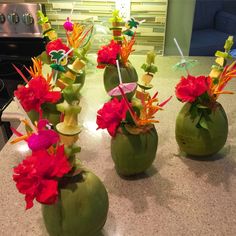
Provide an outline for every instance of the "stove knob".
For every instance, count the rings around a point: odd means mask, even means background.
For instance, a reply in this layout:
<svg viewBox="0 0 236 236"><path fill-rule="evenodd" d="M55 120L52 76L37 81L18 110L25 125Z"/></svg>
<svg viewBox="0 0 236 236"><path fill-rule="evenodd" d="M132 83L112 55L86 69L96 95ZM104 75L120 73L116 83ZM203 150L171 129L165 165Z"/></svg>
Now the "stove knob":
<svg viewBox="0 0 236 236"><path fill-rule="evenodd" d="M5 21L5 17L1 12L0 14L0 24L3 24Z"/></svg>
<svg viewBox="0 0 236 236"><path fill-rule="evenodd" d="M23 22L27 25L29 25L33 23L34 21L34 19L30 13L26 13L24 14L23 15Z"/></svg>
<svg viewBox="0 0 236 236"><path fill-rule="evenodd" d="M11 23L16 24L19 22L19 17L17 13L13 12L13 13L8 14L8 19Z"/></svg>

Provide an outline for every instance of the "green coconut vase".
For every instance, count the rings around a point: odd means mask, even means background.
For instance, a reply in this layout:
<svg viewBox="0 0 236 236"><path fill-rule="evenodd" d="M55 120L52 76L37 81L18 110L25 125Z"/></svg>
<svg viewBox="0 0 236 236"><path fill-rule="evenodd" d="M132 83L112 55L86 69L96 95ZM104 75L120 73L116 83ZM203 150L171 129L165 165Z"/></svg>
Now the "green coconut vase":
<svg viewBox="0 0 236 236"><path fill-rule="evenodd" d="M115 65L107 65L104 71L103 77L104 87L107 93L120 84L119 79L117 68ZM120 65L120 70L123 84L124 83L138 82L138 75L135 68L130 64L132 63L127 63L127 66ZM134 96L135 92L136 91L131 91L133 92L127 93L127 97L129 100Z"/></svg>
<svg viewBox="0 0 236 236"><path fill-rule="evenodd" d="M182 108L179 113L176 120L175 134L176 140L181 151L185 152L187 155L203 157L204 156L210 156L218 152L224 145L227 139L228 131L228 122L226 114L222 106L218 102L205 121L205 125L208 129L201 127L197 126L200 117L196 116L193 120L190 113L191 103L186 103Z"/></svg>
<svg viewBox="0 0 236 236"><path fill-rule="evenodd" d="M154 160L156 156L157 147L158 143L158 135L153 124L149 129L142 133L136 134L138 135L132 134L126 134L118 132L115 137L111 138L111 152L112 158L114 162L116 170L121 176L130 176L142 173L150 167Z"/></svg>
<svg viewBox="0 0 236 236"><path fill-rule="evenodd" d="M73 177L70 182L64 187L60 187L59 198L56 204L50 205L42 205L42 212L46 228L50 236L97 236L104 225L106 221L108 210L109 205L107 192L103 184L98 177L89 171L84 171L78 175Z"/></svg>

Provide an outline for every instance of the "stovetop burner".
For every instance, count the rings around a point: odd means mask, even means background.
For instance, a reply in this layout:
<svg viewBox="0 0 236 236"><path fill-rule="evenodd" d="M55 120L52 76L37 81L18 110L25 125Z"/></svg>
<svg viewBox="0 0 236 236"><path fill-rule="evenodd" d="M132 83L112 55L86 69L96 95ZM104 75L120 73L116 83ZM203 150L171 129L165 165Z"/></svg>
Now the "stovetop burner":
<svg viewBox="0 0 236 236"><path fill-rule="evenodd" d="M0 4L0 37L15 37L20 38L18 37L33 38L37 37L41 38L42 37L41 30L40 26L37 24L37 13L39 10L44 11L43 6L44 5L32 3L3 3L5 4Z"/></svg>
<svg viewBox="0 0 236 236"><path fill-rule="evenodd" d="M45 42L42 34L41 27L37 22L37 13L39 10L45 12L42 4L32 3L0 3L0 119L2 112L14 95L14 90L17 88L18 84L23 84L24 82L13 66L14 63L27 77L27 73L24 66L28 67L32 65L31 58L40 55L45 49Z"/></svg>

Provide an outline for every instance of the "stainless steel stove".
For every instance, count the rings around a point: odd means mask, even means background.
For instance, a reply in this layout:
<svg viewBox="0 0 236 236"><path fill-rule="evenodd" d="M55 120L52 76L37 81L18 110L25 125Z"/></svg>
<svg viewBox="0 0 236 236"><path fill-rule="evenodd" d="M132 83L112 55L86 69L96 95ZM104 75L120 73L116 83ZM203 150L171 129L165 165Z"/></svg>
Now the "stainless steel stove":
<svg viewBox="0 0 236 236"><path fill-rule="evenodd" d="M12 98L14 90L16 89L18 84L24 83L24 82L12 66L13 63L26 75L28 74L23 66L29 67L32 63L31 58L39 55L43 51L45 50L45 44L41 29L37 22L37 11L40 10L44 12L43 5L32 3L0 3L0 118L3 111L10 102ZM4 125L0 120L0 125ZM11 134L7 134L8 137Z"/></svg>

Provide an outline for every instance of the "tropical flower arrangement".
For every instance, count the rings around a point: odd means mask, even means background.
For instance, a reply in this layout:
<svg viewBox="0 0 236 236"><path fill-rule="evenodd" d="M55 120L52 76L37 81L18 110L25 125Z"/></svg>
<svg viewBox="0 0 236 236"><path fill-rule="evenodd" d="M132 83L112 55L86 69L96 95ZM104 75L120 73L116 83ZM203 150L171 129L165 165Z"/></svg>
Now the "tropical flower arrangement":
<svg viewBox="0 0 236 236"><path fill-rule="evenodd" d="M180 81L176 86L175 91L176 96L184 105L177 116L175 129L176 139L180 149L182 151L189 155L196 156L210 156L218 152L226 143L228 132L228 121L227 116L222 106L217 100L221 94L232 94L232 92L224 89L231 79L236 77L236 60L227 65L227 60L234 58L231 54L231 48L233 44L233 37L229 36L225 43L224 47L225 51L224 52L218 51L215 53L216 57L216 64L212 66L210 74L207 76L203 75L199 76L194 76L189 74L187 69L187 77L182 77ZM185 60L185 69L187 64Z"/></svg>
<svg viewBox="0 0 236 236"><path fill-rule="evenodd" d="M44 52L36 58L32 58L33 64L31 68L26 68L29 73L30 81L19 69L14 67L25 81L26 86L22 85L15 91L15 95L18 99L25 110L33 121L44 118L49 119L49 122L63 129L59 123L61 113L70 113L69 109L62 107L66 106L65 102L74 108L78 105L72 105L72 100L79 101L79 92L84 83L85 75L86 53L87 48L90 43L93 27L92 25L87 26L80 24L71 22L68 17L64 24L64 28L66 32L67 41L66 45L62 40L63 39L57 37L57 34L51 25L47 17L40 11L38 12L39 20L39 24L41 24L43 30L43 34L47 40L46 48ZM49 64L52 70L51 73L46 76L42 76L42 69L43 63ZM63 105L55 106L63 101ZM77 113L80 112L80 107L78 106ZM75 132L79 132L77 128Z"/></svg>
<svg viewBox="0 0 236 236"><path fill-rule="evenodd" d="M90 48L91 44L91 40L93 29L93 25L90 24L88 25L80 23L73 23L68 16L67 19L63 25L65 32L67 41L65 43L60 37L59 39L56 32L52 27L50 23L48 18L39 10L38 15L39 19L38 22L42 27L43 34L47 42L46 49L39 57L43 62L50 65L54 72L53 75L53 82L57 84L61 89L75 82L80 83L82 88L84 83L85 71L85 66L88 61L87 53Z"/></svg>
<svg viewBox="0 0 236 236"><path fill-rule="evenodd" d="M23 140L27 142L29 148L33 153L26 157L18 166L14 168L14 173L13 178L19 191L24 194L27 204L26 209L32 208L34 198L39 202L45 204L54 204L58 198L58 184L63 177L67 174L71 175L78 174L77 168L75 164L74 154L80 151L80 148L74 144L82 127L78 124L77 115L81 109L79 105L79 98L76 89L76 84L71 85L62 90L52 85L52 73L45 77L42 72L42 63L38 58L33 59L33 67L27 69L31 77L30 81L16 68L26 83L26 85L19 85L17 89L14 93L16 99L25 112L35 111L38 114L37 119L31 121L26 114L27 120L24 121L26 128L26 134L19 133L18 131L13 129L13 132L19 137L12 141L14 143ZM44 116L44 107L46 103L50 106L54 105L57 110L59 115L57 122L53 121L54 127Z"/></svg>
<svg viewBox="0 0 236 236"><path fill-rule="evenodd" d="M26 209L32 208L34 199L43 204L55 204L57 201L59 192L58 190L60 182L66 174L71 175L75 174L75 169L71 172L73 165L69 162L68 153L66 155L66 150L64 145L60 144L60 139L58 133L50 128L49 121L42 119L38 121L36 133L32 132L32 127L25 121L27 129L27 133L25 134L19 133L18 131L14 131L19 137L12 141L12 143L22 140L26 141L32 153L27 156L18 166L14 167L13 179L16 183L16 186L19 192L25 195Z"/></svg>
<svg viewBox="0 0 236 236"><path fill-rule="evenodd" d="M97 54L97 68L104 69L104 73L103 77L104 81L104 86L107 93L117 86L119 83L117 68L117 60L120 67L120 72L122 75L122 81L125 83L134 82L138 82L138 76L136 71L129 60L129 57L134 50L133 46L134 46L135 42L136 30L138 26L141 22L139 22L132 18L126 22L119 16L119 11L115 10L112 14L113 14L112 18L110 19L111 25L110 29L113 33L113 37L109 44L101 47ZM133 92L132 96L135 94Z"/></svg>
<svg viewBox="0 0 236 236"><path fill-rule="evenodd" d="M14 92L15 100L25 117L25 133L12 129L14 134L18 137L11 142L15 143L23 140L27 142L30 152L13 170L13 179L19 192L25 195L26 209L32 208L35 200L42 204L42 211L45 225L50 235L89 235L93 232L98 233L106 221L108 209L108 196L105 187L98 177L84 167L75 155L82 149L76 144L81 130L81 126L78 121L78 115L81 111L80 100L80 96L81 82L76 79L85 64L83 60L74 55L76 50L84 41L92 28L86 29L79 25L73 24L68 20L65 24L67 32L68 45L64 44L61 39L57 38L54 30L49 27L50 25L44 15L39 12L41 23L45 26L42 28L49 28L44 34L50 39L46 46L46 53L51 65L51 71L45 76L43 72L43 66L42 55L38 58L32 58L33 66L25 69L29 72L29 76L24 75L16 66L14 66L18 73L24 79L25 84L19 85L16 91ZM62 210L66 215L61 215Z"/></svg>
<svg viewBox="0 0 236 236"><path fill-rule="evenodd" d="M110 29L113 33L113 38L109 44L107 45L102 46L100 50L98 52L97 63L98 63L97 67L100 68L104 68L108 65L116 65L116 61L118 58L120 65L122 65L127 66L129 55L134 51L133 46L135 42L135 33L134 29L136 29L139 24L140 23L136 21L132 18L127 22L125 31L123 30L125 23L121 17L119 15L119 11L114 9L113 13L113 17L109 20L112 22L112 26ZM128 35L127 31L132 32L134 33ZM133 22L137 22L134 25ZM125 37L125 35L127 36L129 37Z"/></svg>
<svg viewBox="0 0 236 236"><path fill-rule="evenodd" d="M136 82L123 83L123 78L119 64L118 58L113 58L116 62L119 80L118 86L109 91L108 95L117 95L104 104L102 108L98 110L96 123L97 123L99 129L106 129L112 138L111 141L111 153L117 172L121 175L127 176L134 175L144 172L152 163L156 156L158 137L154 124L160 122L154 117L158 110L162 110L164 105L171 99L171 97L160 103L157 97L158 91L152 96L146 91L153 87L150 83L158 68L154 65L155 53L150 51L147 55L147 60L142 66L146 74L143 75L141 80L138 85L142 91L136 90L136 96L132 98L129 97L129 92L135 90L137 86Z"/></svg>
<svg viewBox="0 0 236 236"><path fill-rule="evenodd" d="M114 138L118 132L123 132L133 134L138 134L144 132L154 123L159 123L159 121L153 117L159 110L163 110L163 106L171 99L171 97L163 102L159 103L157 96L158 93L155 93L155 95L151 97L146 101L143 100L141 101L137 99L133 99L131 103L124 96L120 101L118 98L114 98L104 104L102 108L98 110L97 115L97 121L98 129L107 129L108 133Z"/></svg>
<svg viewBox="0 0 236 236"><path fill-rule="evenodd" d="M227 65L227 59L232 59L232 56L230 54L230 50L233 44L233 38L231 35L226 41L224 48L225 48L225 52L216 51L216 65L213 65L210 74L207 76L203 75L199 76L195 76L188 74L186 78L182 76L180 82L176 86L176 91L175 89L176 97L182 102L186 102L191 103L191 108L190 112L193 117L200 113L199 120L196 126L207 129L205 121L207 118L207 114L213 112L217 104L217 100L220 94L232 94L233 92L225 90L224 89L227 84L231 79L236 77L236 61L234 61L229 65Z"/></svg>

